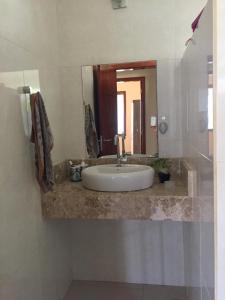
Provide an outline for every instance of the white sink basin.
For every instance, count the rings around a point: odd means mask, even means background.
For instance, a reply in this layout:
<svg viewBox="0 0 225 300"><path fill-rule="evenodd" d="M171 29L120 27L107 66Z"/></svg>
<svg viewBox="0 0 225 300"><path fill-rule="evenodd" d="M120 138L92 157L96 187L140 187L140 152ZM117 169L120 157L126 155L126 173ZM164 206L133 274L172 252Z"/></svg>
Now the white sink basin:
<svg viewBox="0 0 225 300"><path fill-rule="evenodd" d="M145 189L152 186L154 177L154 170L151 166L126 164L121 166L117 166L116 164L108 164L106 165L99 165L87 168L82 173L82 178L83 186L87 188L92 190L103 191L117 192L126 191L133 191L138 190Z"/></svg>

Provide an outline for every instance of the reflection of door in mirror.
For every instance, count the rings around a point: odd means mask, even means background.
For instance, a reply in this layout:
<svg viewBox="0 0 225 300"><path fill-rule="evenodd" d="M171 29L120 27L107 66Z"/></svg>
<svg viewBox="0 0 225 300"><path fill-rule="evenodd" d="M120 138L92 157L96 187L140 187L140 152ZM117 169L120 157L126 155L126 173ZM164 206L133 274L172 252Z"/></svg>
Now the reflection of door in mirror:
<svg viewBox="0 0 225 300"><path fill-rule="evenodd" d="M153 156L157 155L158 151L158 133L157 120L153 126L151 120L153 118L157 119L158 114L157 109L157 78L156 61L146 61L142 62L136 62L117 64L113 64L97 65L92 67L94 84L85 84L85 81L89 78L85 78L85 72L82 71L83 89L93 86L94 90L92 91L95 114L95 119L100 147L100 156L107 155L116 154L116 147L113 142L115 134L125 134L125 149L126 153L135 154L145 154ZM92 94L85 91L83 92L84 102L88 101L84 96Z"/></svg>
<svg viewBox="0 0 225 300"><path fill-rule="evenodd" d="M94 86L98 89L95 93L96 98L95 101L95 113L97 121L97 129L100 142L100 155L108 155L115 154L117 150L114 144L114 137L117 133L117 99L116 76L116 71L106 65L99 65L94 69L95 71L94 77L96 81Z"/></svg>

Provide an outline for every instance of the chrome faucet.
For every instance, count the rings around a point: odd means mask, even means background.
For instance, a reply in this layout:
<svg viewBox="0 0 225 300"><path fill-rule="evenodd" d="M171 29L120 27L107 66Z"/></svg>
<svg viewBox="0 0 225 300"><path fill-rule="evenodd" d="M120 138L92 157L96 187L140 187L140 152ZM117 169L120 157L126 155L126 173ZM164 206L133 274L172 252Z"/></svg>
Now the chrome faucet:
<svg viewBox="0 0 225 300"><path fill-rule="evenodd" d="M117 146L117 160L120 160L120 149L119 136L117 133L114 137L114 145Z"/></svg>
<svg viewBox="0 0 225 300"><path fill-rule="evenodd" d="M117 147L117 165L120 166L122 161L126 161L127 159L125 149L125 135L123 134L116 134L114 137L114 145L118 146ZM120 152L120 136L122 139L122 155Z"/></svg>

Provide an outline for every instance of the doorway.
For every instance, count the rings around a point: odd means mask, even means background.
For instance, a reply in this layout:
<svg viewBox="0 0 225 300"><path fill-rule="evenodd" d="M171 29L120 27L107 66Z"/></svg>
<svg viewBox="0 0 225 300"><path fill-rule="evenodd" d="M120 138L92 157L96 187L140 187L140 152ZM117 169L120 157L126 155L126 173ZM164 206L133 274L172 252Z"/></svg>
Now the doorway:
<svg viewBox="0 0 225 300"><path fill-rule="evenodd" d="M123 120L125 125L124 124L125 131L123 132L125 136L125 144L126 152L132 154L146 154L145 143L145 77L131 77L129 78L117 78L117 93L118 97L121 97L121 92L124 95L125 107ZM123 114L119 113L121 109L121 105L117 107L118 116L123 116ZM118 134L119 132L119 123L121 123L121 119L117 119L118 125Z"/></svg>

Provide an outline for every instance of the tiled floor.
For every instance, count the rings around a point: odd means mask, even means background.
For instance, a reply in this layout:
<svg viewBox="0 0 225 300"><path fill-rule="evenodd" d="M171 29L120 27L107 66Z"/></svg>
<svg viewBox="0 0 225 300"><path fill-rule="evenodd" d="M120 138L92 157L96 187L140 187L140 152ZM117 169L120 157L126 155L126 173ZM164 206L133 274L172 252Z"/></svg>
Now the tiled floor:
<svg viewBox="0 0 225 300"><path fill-rule="evenodd" d="M118 283L100 282L84 281L74 281L71 286L64 300L186 300L186 288L182 287L163 286L151 285L134 284Z"/></svg>

